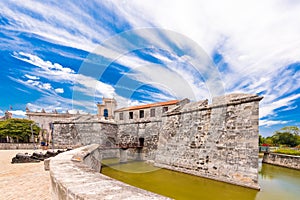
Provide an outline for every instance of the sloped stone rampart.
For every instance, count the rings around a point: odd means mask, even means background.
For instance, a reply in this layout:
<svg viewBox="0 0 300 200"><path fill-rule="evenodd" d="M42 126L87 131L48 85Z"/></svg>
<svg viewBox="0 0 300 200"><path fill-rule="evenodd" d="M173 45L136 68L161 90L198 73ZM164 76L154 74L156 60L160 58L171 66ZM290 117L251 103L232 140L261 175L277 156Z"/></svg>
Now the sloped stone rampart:
<svg viewBox="0 0 300 200"><path fill-rule="evenodd" d="M170 199L165 197L134 187L111 178L99 173L101 165L101 150L98 149L99 145L97 144L91 144L93 145L86 146L60 154L50 160L51 195L53 200L78 199L82 200L85 199L90 199L92 200L97 199L101 200L102 199L118 200L123 199L131 200L144 199L159 200Z"/></svg>

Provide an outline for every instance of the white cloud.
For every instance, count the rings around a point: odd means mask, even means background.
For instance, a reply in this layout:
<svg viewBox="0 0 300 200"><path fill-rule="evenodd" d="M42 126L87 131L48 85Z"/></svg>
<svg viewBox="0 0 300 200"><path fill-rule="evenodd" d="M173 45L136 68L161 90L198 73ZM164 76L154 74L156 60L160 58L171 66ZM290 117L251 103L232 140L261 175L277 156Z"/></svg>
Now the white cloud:
<svg viewBox="0 0 300 200"><path fill-rule="evenodd" d="M6 27L7 29L35 34L40 36L52 42L54 41L57 43L88 51L92 51L96 46L98 40L98 43L109 36L109 30L107 30L100 25L101 21L95 19L93 14L88 13L91 7L96 8L102 5L98 2L86 2L84 7L77 3L65 1L63 2L37 2L28 0L21 5L17 2L12 1L8 2L0 2L0 13L11 21ZM105 16L105 12L101 12L101 16L108 18L110 16ZM105 6L113 9L111 6L107 5ZM37 14L40 17L36 17Z"/></svg>
<svg viewBox="0 0 300 200"><path fill-rule="evenodd" d="M58 88L54 89L50 83L42 83L41 81L33 80L29 80L25 81L17 79L12 78L12 79L21 83L35 88L44 93L47 98L43 99L50 103L53 96L53 101L61 103L59 104L64 104L68 101L69 106L72 105L76 106L85 107L87 110L94 111L95 109L94 97L106 97L110 98L119 96L115 92L115 90L112 86L99 81L92 77L80 74L76 74L73 70L67 67L64 67L57 63L53 63L49 61L45 61L37 56L30 54L22 52L18 53L15 52L13 56L15 58L39 67L30 73L40 77L59 83L68 83L72 85L73 93L72 99L66 99L58 96L57 94L65 92L63 88ZM54 108L47 104L43 107L49 109L49 107L53 110ZM35 108L37 109L41 109L41 106ZM45 103L43 102L41 105Z"/></svg>
<svg viewBox="0 0 300 200"><path fill-rule="evenodd" d="M288 106L282 109L281 111L287 111L295 109L299 106L296 105L294 106Z"/></svg>
<svg viewBox="0 0 300 200"><path fill-rule="evenodd" d="M271 99L274 101L267 103L263 102L263 105L260 110L260 118L275 114L275 110L279 108L283 108L288 106L292 104L292 102L299 98L300 98L300 94L295 94L287 97L282 98L278 100L275 100Z"/></svg>
<svg viewBox="0 0 300 200"><path fill-rule="evenodd" d="M0 114L3 114L4 113L1 109L0 112Z"/></svg>
<svg viewBox="0 0 300 200"><path fill-rule="evenodd" d="M271 126L280 124L281 125L289 123L291 121L276 120L260 120L259 122L261 127L262 126L269 127Z"/></svg>
<svg viewBox="0 0 300 200"><path fill-rule="evenodd" d="M113 1L105 8L116 10L116 18L128 20L132 28L159 27L175 31L187 36L201 46L210 56L217 50L224 58L223 62L228 64L226 70L222 71L222 76L227 93L235 92L256 93L263 93L264 98L261 104L260 117L268 117L273 124L272 117L276 117L277 110L295 109L294 103L300 96L294 93L299 89L300 72L285 68L289 64L300 61L300 41L299 37L300 31L300 5L299 1L268 0L264 1L254 0L236 1L232 0L224 1L189 0L185 1L176 0L171 3L166 0L161 0L158 6L150 0L139 1L134 0L125 2ZM34 18L18 10L18 2L0 3L0 13L14 22L5 27L8 29L33 33L55 42L80 49L91 51L95 48L96 44L112 35L107 28L103 28L86 10L79 5L66 2L67 6L60 6L55 3L50 4L28 1L21 5L33 13L37 13L43 17ZM179 87L178 80L183 79L187 81L189 86L197 98L207 97L206 87L199 82L197 77L183 67L177 67L173 65L171 70L156 66L156 73L153 69L139 70L151 63L136 56L119 54L134 44L128 44L124 40L122 44L113 43L101 52L103 56L116 59L116 61L127 66L131 69L131 77L148 84L156 85L162 78L157 73L168 76L166 80L161 81L166 84L165 92L174 90L170 85L174 85L175 89ZM116 95L113 88L94 79L78 75L71 69L55 63L48 62L34 55L21 52L16 56L26 62L39 66L40 70L35 72L34 76L47 78L58 82L77 83L77 90L89 95L97 94L111 97ZM167 42L158 34L150 34L146 35L137 35L153 43L153 47L158 46L168 49ZM26 77L33 81L27 83L42 89L49 88L51 85L44 85L35 79ZM164 63L168 63L169 59L157 53L156 58L161 59ZM171 37L165 37L179 46L183 44L178 41ZM176 93L182 93L179 88Z"/></svg>
<svg viewBox="0 0 300 200"><path fill-rule="evenodd" d="M25 74L24 76L29 79L34 80L39 80L41 78L34 76L30 76L32 75Z"/></svg>
<svg viewBox="0 0 300 200"><path fill-rule="evenodd" d="M9 110L11 111L8 111L12 113L14 118L18 118L19 117L23 118L26 117L26 112L22 110Z"/></svg>
<svg viewBox="0 0 300 200"><path fill-rule="evenodd" d="M44 83L40 81L30 80L25 81L25 82L21 80L18 82L23 82L24 84L33 86L38 88L42 90L51 90L52 88L51 84L49 83Z"/></svg>
<svg viewBox="0 0 300 200"><path fill-rule="evenodd" d="M64 89L62 88L56 88L55 91L57 93L64 93Z"/></svg>
<svg viewBox="0 0 300 200"><path fill-rule="evenodd" d="M67 67L64 67L57 63L53 63L49 61L45 61L37 56L27 53L21 52L19 53L14 53L14 57L18 59L36 66L40 68L40 69L32 72L32 73L49 80L61 83L65 83L76 84L77 88L82 88L81 92L85 90L87 94L95 93L95 90L101 94L106 97L114 97L114 88L109 85L99 81L92 77L86 76L81 74L77 74L71 69ZM29 80L29 82L35 85L39 85L40 84L36 81ZM45 85L44 83L43 87L50 89L50 85Z"/></svg>
<svg viewBox="0 0 300 200"><path fill-rule="evenodd" d="M69 110L67 111L71 114L79 114L77 113L82 114L89 114L85 111L81 110Z"/></svg>
<svg viewBox="0 0 300 200"><path fill-rule="evenodd" d="M51 84L49 83L43 83L41 87L44 89L48 90L52 88Z"/></svg>
<svg viewBox="0 0 300 200"><path fill-rule="evenodd" d="M160 1L159 7L150 0L142 1L129 1L126 6L119 6L120 12L125 18L129 20L134 27L141 27L149 25L148 22L156 26L180 32L192 39L202 46L210 55L217 49L223 56L225 61L228 65L227 70L222 72L223 78L227 93L234 92L256 93L263 92L265 97L261 104L261 117L271 117L276 115L275 110L285 107L294 108L293 104L295 100L299 99L299 95L292 95L299 87L299 83L296 81L300 79L299 73L285 68L287 65L300 61L300 39L299 41L300 27L296 24L300 24L300 3L296 1L243 1L239 2L235 1L174 1L170 4L168 0Z"/></svg>

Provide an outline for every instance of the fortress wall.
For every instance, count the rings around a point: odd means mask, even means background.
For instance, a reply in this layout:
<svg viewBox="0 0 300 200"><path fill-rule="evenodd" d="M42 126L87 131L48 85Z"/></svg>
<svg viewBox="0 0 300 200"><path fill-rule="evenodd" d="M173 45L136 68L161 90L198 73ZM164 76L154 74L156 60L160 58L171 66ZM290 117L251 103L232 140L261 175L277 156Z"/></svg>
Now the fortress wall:
<svg viewBox="0 0 300 200"><path fill-rule="evenodd" d="M140 138L144 138L144 144L143 148L130 148L125 152L128 157L136 158L142 154L140 158L144 160L154 160L156 166L217 180L252 188L258 189L258 133L259 101L263 98L256 95L242 94L232 94L214 98L212 104L208 104L207 100L174 106L160 116L150 118L146 112L144 118L140 119L137 117L133 119L127 120L126 113L123 114L124 120L118 120L115 122L86 120L65 122L61 121L54 123L54 144L78 146L96 143L103 147L118 144L125 147L140 146ZM114 157L118 153L113 153Z"/></svg>
<svg viewBox="0 0 300 200"><path fill-rule="evenodd" d="M96 143L102 146L107 147L115 145L117 138L117 133L118 129L116 124L112 122L97 121L83 122L71 122L73 121L67 122L59 121L54 123L54 129L53 133L54 141L55 146L80 146L89 144Z"/></svg>
<svg viewBox="0 0 300 200"><path fill-rule="evenodd" d="M155 158L161 125L162 123L162 115L166 112L164 108L168 107L168 110L171 110L179 105L183 104L187 102L187 100L180 101L175 101L171 103L164 103L150 104L153 106L147 107L140 106L138 109L133 110L129 109L116 111L115 118L118 125L118 144L126 146L140 146L140 138L144 138L144 145L142 149L130 148L126 150L127 154L130 159L135 159L139 156L141 156L140 158L144 160L154 160ZM143 118L140 118L139 113L142 109L144 112ZM129 117L129 111L133 114L132 118ZM154 111L154 115L151 116L151 110ZM122 113L123 117L124 118L120 119L120 114ZM139 153L140 155L136 155Z"/></svg>
<svg viewBox="0 0 300 200"><path fill-rule="evenodd" d="M118 124L118 142L121 146L122 144L126 145L128 144L131 145L139 145L139 138L144 138L144 146L141 153L142 153L142 159L147 160L154 160L155 158L157 148L157 144L159 136L159 132L161 125L161 120L152 120L154 121L135 122ZM137 149L133 148L134 149L129 149L127 150L129 158L136 158Z"/></svg>
<svg viewBox="0 0 300 200"><path fill-rule="evenodd" d="M213 104L209 105L203 103L199 105L188 104L179 111L168 113L162 118L162 125L159 137L158 146L155 162L157 166L209 178L244 186L259 189L258 180L258 121L259 101L263 98L256 95L234 94L213 99Z"/></svg>

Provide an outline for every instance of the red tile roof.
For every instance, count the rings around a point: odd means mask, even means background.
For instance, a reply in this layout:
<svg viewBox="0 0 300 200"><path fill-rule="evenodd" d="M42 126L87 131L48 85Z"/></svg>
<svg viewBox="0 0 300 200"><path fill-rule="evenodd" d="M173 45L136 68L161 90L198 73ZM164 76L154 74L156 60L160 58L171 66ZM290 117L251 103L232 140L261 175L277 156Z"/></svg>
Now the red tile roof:
<svg viewBox="0 0 300 200"><path fill-rule="evenodd" d="M152 107L165 106L177 104L180 101L178 100L170 100L172 101L160 102L154 103L143 105L134 106L122 108L115 110L117 112L124 111L133 110L144 109Z"/></svg>

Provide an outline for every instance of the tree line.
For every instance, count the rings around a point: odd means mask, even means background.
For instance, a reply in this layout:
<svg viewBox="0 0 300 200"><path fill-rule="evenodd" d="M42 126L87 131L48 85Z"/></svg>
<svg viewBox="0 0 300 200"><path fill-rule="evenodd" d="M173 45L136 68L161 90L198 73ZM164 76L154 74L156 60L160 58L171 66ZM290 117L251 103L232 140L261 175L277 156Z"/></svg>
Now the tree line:
<svg viewBox="0 0 300 200"><path fill-rule="evenodd" d="M283 146L294 147L299 146L300 148L300 131L299 127L295 126L286 126L277 131L275 131L273 135L268 137L261 137L263 136L259 135L259 145L262 146Z"/></svg>
<svg viewBox="0 0 300 200"><path fill-rule="evenodd" d="M22 119L12 118L13 119L9 119L2 121L0 121L0 137L2 141L7 139L5 138L9 138L11 139L15 142L29 142L31 137L32 137L32 134L31 127L35 136L39 134L40 129L35 123L34 125L34 121L26 119Z"/></svg>

